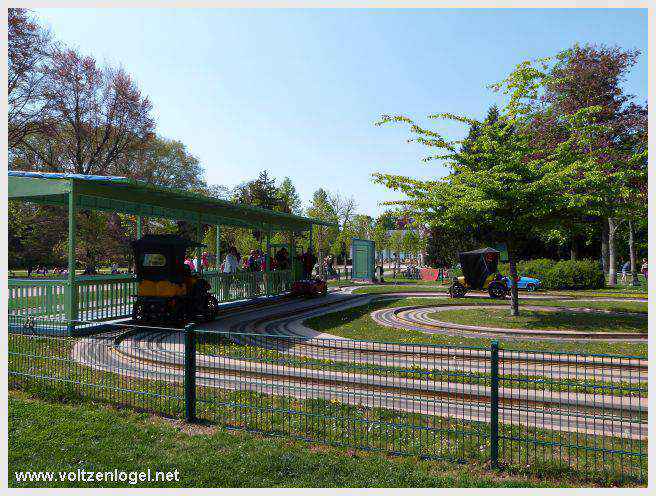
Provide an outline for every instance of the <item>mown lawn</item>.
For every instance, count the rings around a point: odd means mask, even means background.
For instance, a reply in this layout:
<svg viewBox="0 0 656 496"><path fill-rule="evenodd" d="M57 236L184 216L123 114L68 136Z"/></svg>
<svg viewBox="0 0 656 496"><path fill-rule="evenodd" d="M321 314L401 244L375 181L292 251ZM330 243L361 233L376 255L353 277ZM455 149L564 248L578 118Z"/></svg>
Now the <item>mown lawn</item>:
<svg viewBox="0 0 656 496"><path fill-rule="evenodd" d="M11 392L9 396L9 487L16 487L15 471L30 470L71 471L79 469L101 471L179 470L181 480L177 483L157 483L150 486L211 487L526 487L594 486L595 481L583 481L560 473L532 476L486 470L483 465L472 463L465 465L435 461L423 461L413 457L396 457L322 446L279 438L271 438L243 432L231 432L206 424L192 425L147 414L121 410L92 403L72 404L58 404L30 398L21 393ZM69 482L47 484L57 487L76 485ZM129 487L126 482L105 485Z"/></svg>
<svg viewBox="0 0 656 496"><path fill-rule="evenodd" d="M598 332L624 332L643 333L647 332L647 321L646 316L634 315L617 315L601 313L584 313L561 311L552 311L524 309L518 317L509 317L507 308L475 308L462 310L448 310L432 313L430 317L440 321L466 325L478 325L488 327L515 329L576 331L593 333Z"/></svg>
<svg viewBox="0 0 656 496"><path fill-rule="evenodd" d="M455 301L447 298L395 298L375 301L365 305L308 319L304 323L315 330L349 338L382 341L393 341L460 346L489 346L492 340L488 338L476 338L431 334L413 330L397 329L377 324L370 316L371 312L379 308L406 306L434 306L453 305ZM587 353L603 353L647 356L647 344L615 342L592 342L553 340L534 340L498 339L502 347L523 350L574 352ZM647 302L566 302L555 300L530 300L531 305L595 307L615 311L647 311ZM479 305L489 305L492 301L488 298L466 298L457 303Z"/></svg>
<svg viewBox="0 0 656 496"><path fill-rule="evenodd" d="M446 293L450 284L448 279L443 285L433 281L421 281L406 279L389 279L383 284L367 284L353 283L349 281L341 281L338 286L363 286L353 291L357 294L370 293L402 292L427 291L443 292ZM540 291L536 294L542 295L547 299L550 295L565 296L569 296L575 298L604 297L615 298L648 298L647 285L643 283L639 286L635 287L628 285L620 285L592 290L558 290ZM520 297L527 293L520 290Z"/></svg>

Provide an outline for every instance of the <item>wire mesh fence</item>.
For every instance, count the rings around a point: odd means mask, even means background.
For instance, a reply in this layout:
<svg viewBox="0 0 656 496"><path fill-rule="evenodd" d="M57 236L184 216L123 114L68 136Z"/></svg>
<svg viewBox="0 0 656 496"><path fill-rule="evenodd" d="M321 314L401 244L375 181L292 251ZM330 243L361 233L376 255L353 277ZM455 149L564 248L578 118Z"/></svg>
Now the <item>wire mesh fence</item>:
<svg viewBox="0 0 656 496"><path fill-rule="evenodd" d="M497 347L475 348L314 338L298 336L254 334L146 327L127 324L109 325L101 332L78 338L54 335L49 328L61 323L14 318L9 337L9 387L47 396L105 401L178 417L212 422L230 429L240 429L352 448L465 462L472 461L535 471L570 471L586 476L647 481L647 365L646 358L517 351Z"/></svg>

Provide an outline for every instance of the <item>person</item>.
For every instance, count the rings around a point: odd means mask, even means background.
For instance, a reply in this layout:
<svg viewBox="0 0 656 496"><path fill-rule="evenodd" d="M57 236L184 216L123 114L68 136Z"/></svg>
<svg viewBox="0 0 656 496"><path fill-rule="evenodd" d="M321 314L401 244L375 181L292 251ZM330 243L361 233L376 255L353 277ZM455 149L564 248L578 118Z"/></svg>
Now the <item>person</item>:
<svg viewBox="0 0 656 496"><path fill-rule="evenodd" d="M314 266L316 259L312 253L308 250L299 257L302 265L303 272L302 279L310 279L312 275L312 270Z"/></svg>
<svg viewBox="0 0 656 496"><path fill-rule="evenodd" d="M237 272L238 262L237 256L237 252L236 247L232 246L228 249L224 262L223 267L223 273L233 274Z"/></svg>
<svg viewBox="0 0 656 496"><path fill-rule="evenodd" d="M210 264L208 252L204 251L201 256L201 265L205 270L209 269Z"/></svg>
<svg viewBox="0 0 656 496"><path fill-rule="evenodd" d="M646 280L648 279L648 266L647 259L643 257L642 262L641 269L640 269Z"/></svg>
<svg viewBox="0 0 656 496"><path fill-rule="evenodd" d="M283 247L276 253L275 257L276 265L277 269L282 270L287 270L289 267L289 257L286 249L287 248Z"/></svg>
<svg viewBox="0 0 656 496"><path fill-rule="evenodd" d="M627 284L627 278L630 271L630 261L627 260L622 266L621 271L621 281L623 285Z"/></svg>
<svg viewBox="0 0 656 496"><path fill-rule="evenodd" d="M189 267L190 271L192 271L192 273L195 269L195 265L192 259L186 258L184 262L185 265Z"/></svg>
<svg viewBox="0 0 656 496"><path fill-rule="evenodd" d="M118 265L115 261L111 266L111 274L119 274Z"/></svg>
<svg viewBox="0 0 656 496"><path fill-rule="evenodd" d="M260 264L261 264L259 255L258 250L253 249L255 250L251 250L249 257L245 261L245 268L251 272L255 272L260 270Z"/></svg>

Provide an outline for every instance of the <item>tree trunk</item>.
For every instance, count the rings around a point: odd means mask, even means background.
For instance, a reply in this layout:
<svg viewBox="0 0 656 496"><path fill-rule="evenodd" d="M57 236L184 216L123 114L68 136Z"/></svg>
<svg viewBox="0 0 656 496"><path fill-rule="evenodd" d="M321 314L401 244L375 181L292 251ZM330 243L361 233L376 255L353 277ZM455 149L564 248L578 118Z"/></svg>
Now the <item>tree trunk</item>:
<svg viewBox="0 0 656 496"><path fill-rule="evenodd" d="M509 265L511 285L511 303L510 316L519 316L518 286L517 285L517 272L516 263L514 257L509 253Z"/></svg>
<svg viewBox="0 0 656 496"><path fill-rule="evenodd" d="M601 247L602 269L605 275L609 270L609 242L608 219L603 218L601 224Z"/></svg>
<svg viewBox="0 0 656 496"><path fill-rule="evenodd" d="M576 237L572 236L571 242L570 255L570 259L572 260L576 260L579 258L578 247L578 241Z"/></svg>
<svg viewBox="0 0 656 496"><path fill-rule="evenodd" d="M616 258L615 239L615 235L617 227L616 222L614 218L609 218L608 221L609 232L608 233L609 256L608 279L608 286L615 286L617 283L617 263Z"/></svg>
<svg viewBox="0 0 656 496"><path fill-rule="evenodd" d="M632 279L632 286L638 286L639 282L637 274L637 269L636 256L634 234L633 222L629 219L628 227L629 237L628 241L629 247L630 263L630 267Z"/></svg>

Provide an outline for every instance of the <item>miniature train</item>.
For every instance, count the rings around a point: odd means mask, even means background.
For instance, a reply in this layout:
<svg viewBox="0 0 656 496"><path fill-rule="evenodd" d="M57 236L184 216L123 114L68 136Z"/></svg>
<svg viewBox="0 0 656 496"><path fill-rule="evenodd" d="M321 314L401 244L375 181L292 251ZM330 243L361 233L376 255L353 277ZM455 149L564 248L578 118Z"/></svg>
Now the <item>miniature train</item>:
<svg viewBox="0 0 656 496"><path fill-rule="evenodd" d="M190 321L207 321L214 320L218 313L218 301L210 292L210 284L203 278L192 274L190 268L184 264L186 249L202 245L175 235L147 235L132 243L135 261L138 290L132 313L133 321L140 323L181 326Z"/></svg>

